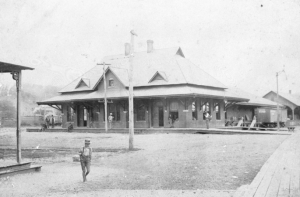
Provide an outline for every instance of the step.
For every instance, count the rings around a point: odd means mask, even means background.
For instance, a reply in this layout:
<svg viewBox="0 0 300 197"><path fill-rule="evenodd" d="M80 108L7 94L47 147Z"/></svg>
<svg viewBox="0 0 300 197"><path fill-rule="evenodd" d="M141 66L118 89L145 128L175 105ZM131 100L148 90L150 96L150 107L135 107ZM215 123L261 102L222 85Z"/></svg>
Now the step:
<svg viewBox="0 0 300 197"><path fill-rule="evenodd" d="M30 168L31 164L30 162L26 162L28 163L15 164L6 166L0 167L0 173L5 172L19 170Z"/></svg>
<svg viewBox="0 0 300 197"><path fill-rule="evenodd" d="M41 171L41 167L43 166L31 166L28 168L24 169L20 169L12 171L0 172L0 177L5 177L14 175L19 174L28 173L35 172L39 172Z"/></svg>
<svg viewBox="0 0 300 197"><path fill-rule="evenodd" d="M31 165L31 163L30 162L26 162L28 163L15 164L7 166L0 167L0 177L17 174L29 172L40 171L42 166L36 165Z"/></svg>

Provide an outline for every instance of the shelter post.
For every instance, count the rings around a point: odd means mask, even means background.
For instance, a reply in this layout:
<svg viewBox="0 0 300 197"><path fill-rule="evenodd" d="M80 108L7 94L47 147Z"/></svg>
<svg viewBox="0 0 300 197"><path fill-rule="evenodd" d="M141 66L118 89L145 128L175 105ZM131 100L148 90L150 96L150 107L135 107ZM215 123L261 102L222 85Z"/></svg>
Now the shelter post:
<svg viewBox="0 0 300 197"><path fill-rule="evenodd" d="M11 73L12 74L12 78L16 81L17 101L17 113L16 117L17 121L16 135L17 141L17 163L21 164L21 120L20 103L21 105L20 100L21 82L21 69L20 71L16 71Z"/></svg>

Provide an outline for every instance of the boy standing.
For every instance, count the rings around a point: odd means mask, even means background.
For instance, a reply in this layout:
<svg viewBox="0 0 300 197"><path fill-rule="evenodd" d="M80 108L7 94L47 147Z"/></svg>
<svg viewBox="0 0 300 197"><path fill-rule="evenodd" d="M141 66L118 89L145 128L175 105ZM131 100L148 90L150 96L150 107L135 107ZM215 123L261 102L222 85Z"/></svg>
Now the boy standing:
<svg viewBox="0 0 300 197"><path fill-rule="evenodd" d="M89 174L90 170L92 154L92 148L90 146L90 140L85 140L85 146L79 151L80 155L80 161L82 169L83 182L87 181L86 176Z"/></svg>

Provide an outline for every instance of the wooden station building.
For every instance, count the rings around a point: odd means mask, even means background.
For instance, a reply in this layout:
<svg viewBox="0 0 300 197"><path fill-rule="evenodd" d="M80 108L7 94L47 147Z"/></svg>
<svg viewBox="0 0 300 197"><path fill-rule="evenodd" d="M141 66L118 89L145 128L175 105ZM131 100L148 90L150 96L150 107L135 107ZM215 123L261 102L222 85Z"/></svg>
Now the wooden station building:
<svg viewBox="0 0 300 197"><path fill-rule="evenodd" d="M300 117L300 95L294 94L293 95L291 91L288 92L290 93L284 93L280 92L278 96L278 103L281 105L286 106L288 110L287 111L289 119L293 120L297 120L299 123ZM263 97L272 101L276 102L277 100L277 95L276 91L271 91L264 95Z"/></svg>
<svg viewBox="0 0 300 197"><path fill-rule="evenodd" d="M202 112L207 111L212 115L211 126L214 127L224 126L225 122L225 102L228 104L235 102L246 102L250 100L231 92L226 91L226 86L191 62L185 57L180 47L156 50L153 49L153 41L147 40L147 51L134 53L133 64L134 128L170 128L171 126L175 128L186 128L205 127L205 123ZM40 105L49 105L62 111L63 114L62 123L64 129L71 123L77 128L105 128L104 103L104 73L106 81L106 96L108 100L108 114L112 113L114 118L112 122L112 128L128 128L128 91L129 87L128 80L129 59L130 45L125 43L125 54L104 57L102 61L107 64L104 70L102 65L98 65L93 68L63 88L58 96L37 103Z"/></svg>

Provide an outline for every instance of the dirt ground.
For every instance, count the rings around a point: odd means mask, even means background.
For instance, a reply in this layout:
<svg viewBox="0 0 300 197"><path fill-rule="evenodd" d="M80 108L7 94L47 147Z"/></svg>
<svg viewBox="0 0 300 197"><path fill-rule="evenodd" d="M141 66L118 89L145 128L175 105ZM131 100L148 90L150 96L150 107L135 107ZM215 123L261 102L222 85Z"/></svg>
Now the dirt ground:
<svg viewBox="0 0 300 197"><path fill-rule="evenodd" d="M128 151L128 134L59 133L31 133L22 131L22 154L23 162L30 161L43 166L40 173L24 174L8 177L0 178L0 194L6 196L98 196L99 192L104 196L131 196L133 190L138 191L140 196L161 196L160 194L167 196L181 196L178 194L185 194L207 196L232 196L235 190L242 185L249 184L267 159L288 136L284 135L212 135L190 134L140 134L134 136L135 151ZM72 158L83 145L85 139L90 139L93 150L93 156L91 172L86 183L82 182L80 162L73 162ZM15 129L0 128L0 150L4 151L4 159L0 159L1 165L15 162Z"/></svg>

